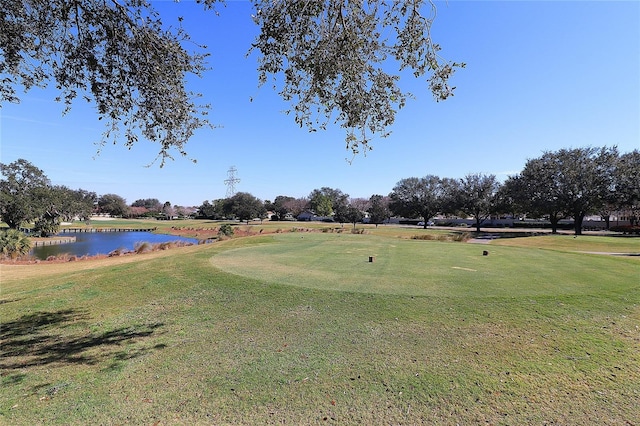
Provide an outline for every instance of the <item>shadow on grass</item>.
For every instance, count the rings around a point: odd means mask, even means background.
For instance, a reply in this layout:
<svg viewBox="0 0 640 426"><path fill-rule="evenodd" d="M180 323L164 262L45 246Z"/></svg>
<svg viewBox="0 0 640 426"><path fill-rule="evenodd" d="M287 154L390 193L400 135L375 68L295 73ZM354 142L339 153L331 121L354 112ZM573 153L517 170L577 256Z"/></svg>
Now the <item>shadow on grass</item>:
<svg viewBox="0 0 640 426"><path fill-rule="evenodd" d="M114 355L123 360L138 357L158 347L147 348L133 347L129 350L122 350L121 345L135 342L140 339L151 336L163 323L158 323L128 327L123 327L101 333L74 334L64 333L66 328L79 321L83 322L89 318L85 311L69 309L53 312L38 312L22 316L16 320L2 323L0 330L0 369L8 370L55 363L70 364L95 364Z"/></svg>

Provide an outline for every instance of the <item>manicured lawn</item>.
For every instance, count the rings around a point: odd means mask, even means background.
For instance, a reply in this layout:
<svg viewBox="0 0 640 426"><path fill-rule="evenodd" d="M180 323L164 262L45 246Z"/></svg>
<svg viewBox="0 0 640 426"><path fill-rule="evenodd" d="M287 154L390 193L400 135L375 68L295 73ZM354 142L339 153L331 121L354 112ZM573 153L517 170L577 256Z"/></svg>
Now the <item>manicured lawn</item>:
<svg viewBox="0 0 640 426"><path fill-rule="evenodd" d="M638 258L584 254L577 251L620 251L617 245L611 250L579 250L599 242L565 248L563 238L543 248L527 239L507 240L512 246L409 240L405 234L392 236L298 232L264 235L129 257L50 265L2 266L2 292L0 297L2 386L0 390L0 423L13 424L539 424L636 424L640 418L640 269Z"/></svg>
<svg viewBox="0 0 640 426"><path fill-rule="evenodd" d="M640 238L620 235L618 236L597 236L585 235L576 237L564 235L547 235L526 238L508 239L508 238L496 240L495 244L503 246L538 248L560 251L587 252L598 252L640 254Z"/></svg>

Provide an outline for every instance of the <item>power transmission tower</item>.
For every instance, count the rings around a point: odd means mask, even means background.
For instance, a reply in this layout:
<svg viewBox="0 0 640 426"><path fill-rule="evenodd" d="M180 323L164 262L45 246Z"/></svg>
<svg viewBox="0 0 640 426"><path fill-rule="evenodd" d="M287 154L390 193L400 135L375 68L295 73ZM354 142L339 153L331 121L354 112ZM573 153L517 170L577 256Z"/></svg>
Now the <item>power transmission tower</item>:
<svg viewBox="0 0 640 426"><path fill-rule="evenodd" d="M228 178L224 182L227 187L226 198L230 198L234 196L236 192L235 185L241 181L236 175L237 169L232 165L228 171Z"/></svg>

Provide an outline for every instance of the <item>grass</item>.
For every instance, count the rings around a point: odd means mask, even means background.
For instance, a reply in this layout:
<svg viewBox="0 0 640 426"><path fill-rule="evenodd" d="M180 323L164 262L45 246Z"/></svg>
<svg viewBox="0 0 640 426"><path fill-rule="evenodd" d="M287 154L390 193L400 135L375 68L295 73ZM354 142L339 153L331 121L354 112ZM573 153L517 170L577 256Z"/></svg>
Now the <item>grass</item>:
<svg viewBox="0 0 640 426"><path fill-rule="evenodd" d="M535 248L541 248L558 251L591 252L626 253L640 254L640 238L627 236L595 236L585 235L574 238L563 235L546 235L533 237L513 239L504 239L496 240L495 244L503 246L509 246Z"/></svg>
<svg viewBox="0 0 640 426"><path fill-rule="evenodd" d="M13 424L473 424L637 424L640 414L636 401L640 398L640 287L637 258L584 254L579 251L619 251L590 249L601 243L580 238L582 246L563 247L568 237L533 244L531 239L508 239L509 246L411 240L411 234L392 234L387 228L385 236L303 232L264 235L129 257L49 265L2 265L0 423Z"/></svg>

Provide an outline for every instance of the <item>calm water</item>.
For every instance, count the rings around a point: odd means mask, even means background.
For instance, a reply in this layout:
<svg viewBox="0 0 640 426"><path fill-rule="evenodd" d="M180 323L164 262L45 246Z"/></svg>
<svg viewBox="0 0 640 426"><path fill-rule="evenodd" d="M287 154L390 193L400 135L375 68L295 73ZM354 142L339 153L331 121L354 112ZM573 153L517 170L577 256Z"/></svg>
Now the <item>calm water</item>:
<svg viewBox="0 0 640 426"><path fill-rule="evenodd" d="M102 232L98 233L67 233L59 235L66 237L76 236L76 242L72 243L48 246L36 247L31 250L31 254L37 258L43 260L50 256L55 256L67 253L68 254L77 256L107 254L116 249L133 250L136 243L147 242L153 244L167 242L179 241L197 243L197 239L168 235L149 233L151 232Z"/></svg>

